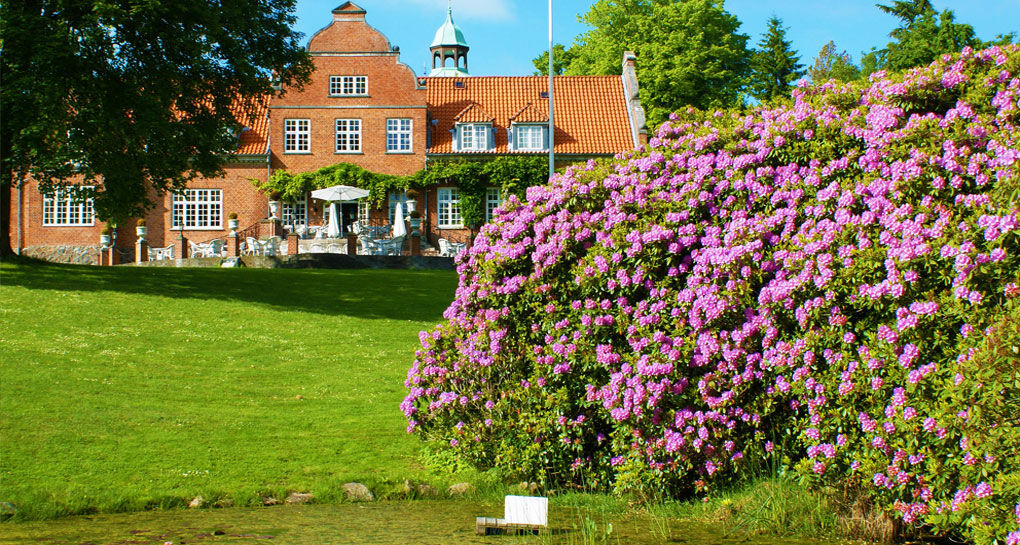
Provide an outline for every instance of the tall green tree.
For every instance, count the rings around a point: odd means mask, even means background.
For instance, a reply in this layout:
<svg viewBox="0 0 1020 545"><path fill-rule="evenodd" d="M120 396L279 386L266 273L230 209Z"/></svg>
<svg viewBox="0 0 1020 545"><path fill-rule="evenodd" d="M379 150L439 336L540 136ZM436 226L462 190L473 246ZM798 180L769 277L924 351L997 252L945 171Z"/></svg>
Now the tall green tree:
<svg viewBox="0 0 1020 545"><path fill-rule="evenodd" d="M831 79L843 82L853 81L859 79L861 71L846 51L838 52L834 41L829 41L820 51L812 64L807 70L807 74L811 81L816 84L823 83Z"/></svg>
<svg viewBox="0 0 1020 545"><path fill-rule="evenodd" d="M736 17L724 10L721 0L599 0L580 19L592 28L579 36L572 47L574 56L564 72L569 75L584 74L620 74L623 51L633 50L637 55L640 98L647 111L649 122L654 125L668 118L669 113L690 105L703 109L738 105L744 82L750 67L751 53L747 48L748 36L737 32L740 22Z"/></svg>
<svg viewBox="0 0 1020 545"><path fill-rule="evenodd" d="M751 95L762 101L789 95L794 82L805 74L796 51L791 48L791 42L786 39L786 29L783 28L781 19L773 15L767 22L768 27L759 44L759 49L755 51L753 56L750 86Z"/></svg>
<svg viewBox="0 0 1020 545"><path fill-rule="evenodd" d="M571 63L574 56L573 48L567 48L561 44L555 44L553 47L553 75L563 75L567 66ZM534 75L548 76L548 66L549 60L548 51L543 51L541 55L533 59L532 62L536 69Z"/></svg>
<svg viewBox="0 0 1020 545"><path fill-rule="evenodd" d="M969 24L956 23L954 14L950 9L938 13L929 0L894 0L890 5L876 4L879 9L898 18L901 24L889 34L893 41L889 42L885 48L873 50L862 58L862 73L867 74L876 70L892 70L897 71L927 64L933 61L941 55L958 51L967 46L981 47L984 43L976 37L973 29Z"/></svg>
<svg viewBox="0 0 1020 545"><path fill-rule="evenodd" d="M220 175L225 155L236 148L236 133L247 121L235 113L273 93L273 81L300 86L311 73L311 61L299 42L301 35L293 31L295 0L222 0L215 2L180 0L6 0L0 4L0 58L3 81L0 96L3 120L0 130L2 168L0 193L9 200L12 188L30 178L40 181L43 191L71 179L95 186L92 195L98 217L111 220L140 214L148 205L150 190L166 191L182 188L190 178ZM6 217L0 223L3 233L0 251L11 249ZM9 201L0 206L9 215Z"/></svg>

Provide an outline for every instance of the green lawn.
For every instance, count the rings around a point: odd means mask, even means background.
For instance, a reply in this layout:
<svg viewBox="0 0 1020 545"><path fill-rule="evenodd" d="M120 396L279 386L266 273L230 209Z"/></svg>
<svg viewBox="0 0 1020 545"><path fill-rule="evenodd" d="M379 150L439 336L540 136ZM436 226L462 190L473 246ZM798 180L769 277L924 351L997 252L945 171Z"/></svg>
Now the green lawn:
<svg viewBox="0 0 1020 545"><path fill-rule="evenodd" d="M354 479L378 488L393 487L407 477L428 479L419 462L420 441L404 432L406 424L398 406L404 395L403 382L417 343L417 332L436 323L453 296L457 278L453 272L372 270L194 269L65 266L9 263L0 266L0 500L15 505L18 519L36 519L78 513L125 511L182 505L195 496L227 498L239 505L259 503L266 494L279 497L289 491L310 491L323 500L339 499L339 486Z"/></svg>

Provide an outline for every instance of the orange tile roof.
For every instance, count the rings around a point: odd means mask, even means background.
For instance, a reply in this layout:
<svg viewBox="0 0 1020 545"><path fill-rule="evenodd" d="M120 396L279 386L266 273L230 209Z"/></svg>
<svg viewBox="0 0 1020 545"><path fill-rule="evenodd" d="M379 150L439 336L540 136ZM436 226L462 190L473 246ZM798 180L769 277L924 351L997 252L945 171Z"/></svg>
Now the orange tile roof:
<svg viewBox="0 0 1020 545"><path fill-rule="evenodd" d="M429 112L436 124L432 125L431 142L427 153L445 154L492 153L509 153L507 130L512 122L547 122L548 99L541 96L548 88L548 78L543 76L503 77L423 77L427 90L426 99ZM634 148L621 76L556 76L554 80L555 116L555 152L567 154L613 154ZM453 149L451 132L458 116L475 103L494 118L493 125L497 128L494 149L486 152L460 152Z"/></svg>
<svg viewBox="0 0 1020 545"><path fill-rule="evenodd" d="M235 112L235 117L243 128L240 137L238 148L236 153L240 155L264 155L268 153L269 135L268 100L262 100L247 107L237 105Z"/></svg>

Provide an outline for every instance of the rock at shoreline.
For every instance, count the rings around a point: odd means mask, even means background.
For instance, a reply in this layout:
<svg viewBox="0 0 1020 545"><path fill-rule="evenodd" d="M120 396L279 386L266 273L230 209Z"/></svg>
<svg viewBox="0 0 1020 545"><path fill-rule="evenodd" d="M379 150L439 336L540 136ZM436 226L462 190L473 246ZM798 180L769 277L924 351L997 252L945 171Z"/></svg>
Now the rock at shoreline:
<svg viewBox="0 0 1020 545"><path fill-rule="evenodd" d="M374 501L375 498L372 492L364 485L360 483L352 483L345 483L342 488L346 497L349 501Z"/></svg>
<svg viewBox="0 0 1020 545"><path fill-rule="evenodd" d="M405 478L403 490L404 495L408 497L433 497L438 495L438 490L426 483L415 483Z"/></svg>
<svg viewBox="0 0 1020 545"><path fill-rule="evenodd" d="M188 507L193 509L200 508L204 506L205 502L204 498L202 496L198 496L191 500L191 501L188 505Z"/></svg>
<svg viewBox="0 0 1020 545"><path fill-rule="evenodd" d="M461 496L475 493L475 487L471 483L461 482L450 486L448 490L448 494L452 496Z"/></svg>
<svg viewBox="0 0 1020 545"><path fill-rule="evenodd" d="M314 499L314 495L311 493L303 493L291 492L286 499L286 503L291 504L305 504L309 502Z"/></svg>

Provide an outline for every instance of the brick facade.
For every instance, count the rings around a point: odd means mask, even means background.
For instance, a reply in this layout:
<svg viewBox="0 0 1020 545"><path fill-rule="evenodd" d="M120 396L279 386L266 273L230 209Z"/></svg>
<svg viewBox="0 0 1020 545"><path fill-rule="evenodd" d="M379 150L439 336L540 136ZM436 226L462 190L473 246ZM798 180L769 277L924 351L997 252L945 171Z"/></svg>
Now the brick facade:
<svg viewBox="0 0 1020 545"><path fill-rule="evenodd" d="M240 230L252 227L252 232L270 215L267 196L252 184L251 180L266 181L273 171L283 169L295 173L312 171L342 162L355 164L373 172L407 176L427 167L426 159L460 155L450 149L450 129L455 121L446 119L463 109L470 94L470 101L500 118L494 124L504 128L528 103L538 112L548 107L540 95L544 85L542 78L482 78L454 87L454 78L417 78L410 67L400 62L398 52L384 36L365 21L365 11L349 1L332 11L332 22L310 38L308 50L316 67L308 83L299 89L290 88L259 106L259 111L238 117L246 127L241 134L237 158L224 167L224 176L190 182L189 189L220 189L220 218L211 227L185 230L184 236L193 243L226 237L228 213L237 212ZM560 92L560 81L566 95L574 89L581 94L610 93L612 97L557 98L557 106L578 104L578 115L557 113L557 153L562 143L574 145L556 163L582 161L592 156L609 156L631 148L631 133L639 134L625 107L634 108L633 97L624 97L624 89L630 83L618 76L600 77L605 80L557 80L556 91ZM22 187L20 204L17 190L12 190L11 242L20 251L50 259L91 263L89 255L98 260L100 222L84 226L43 226L43 197L33 182ZM180 232L171 228L173 195L151 195L149 199L156 205L146 215L148 233L145 235L150 247L179 244ZM423 213L422 231L427 242L435 245L439 237L465 243L471 234L467 229L437 229L437 189L435 186L422 192L417 209ZM336 120L358 120L360 124L360 151L339 153L336 148ZM411 150L387 151L387 119L411 120ZM308 151L285 151L285 125L287 120L308 120ZM134 250L136 236L134 219L118 230L116 245L124 255ZM312 224L322 223L323 202L308 198L308 220ZM370 222L388 222L388 203L370 211ZM610 109L592 123L589 109L593 100ZM507 153L505 134L496 134L501 147L493 153ZM627 88L627 95L637 96L634 88ZM331 77L341 77L331 89ZM633 57L628 68L633 72Z"/></svg>

